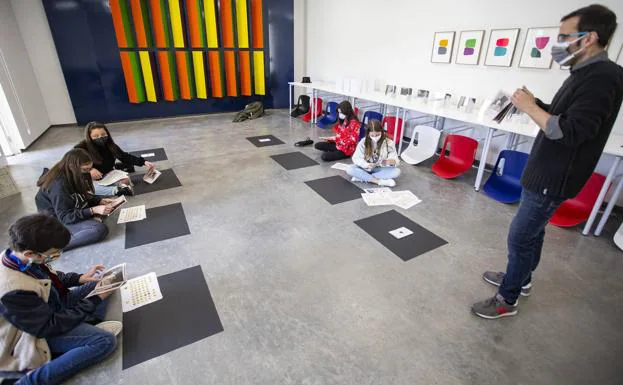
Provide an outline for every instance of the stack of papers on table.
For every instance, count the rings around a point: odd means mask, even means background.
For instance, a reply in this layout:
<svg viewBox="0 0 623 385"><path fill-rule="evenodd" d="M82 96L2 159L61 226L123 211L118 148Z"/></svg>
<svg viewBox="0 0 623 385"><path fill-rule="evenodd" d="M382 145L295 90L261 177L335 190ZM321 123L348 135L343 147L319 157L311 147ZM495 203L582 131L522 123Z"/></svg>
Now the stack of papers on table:
<svg viewBox="0 0 623 385"><path fill-rule="evenodd" d="M376 188L372 189L364 189L365 193L361 194L364 201L368 206L395 205L404 209L408 209L421 202L421 200L410 191L392 191L388 188Z"/></svg>

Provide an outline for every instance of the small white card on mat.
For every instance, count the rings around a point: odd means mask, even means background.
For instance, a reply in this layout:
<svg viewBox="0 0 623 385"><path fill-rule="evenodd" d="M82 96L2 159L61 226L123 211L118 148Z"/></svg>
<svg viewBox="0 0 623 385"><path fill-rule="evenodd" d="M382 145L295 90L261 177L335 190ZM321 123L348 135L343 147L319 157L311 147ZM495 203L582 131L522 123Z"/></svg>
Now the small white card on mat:
<svg viewBox="0 0 623 385"><path fill-rule="evenodd" d="M264 139L259 139L259 142L268 142L272 140L269 138L262 138Z"/></svg>
<svg viewBox="0 0 623 385"><path fill-rule="evenodd" d="M144 154L139 155L143 158L152 157L156 156L155 155L155 153L146 153Z"/></svg>
<svg viewBox="0 0 623 385"><path fill-rule="evenodd" d="M413 232L405 227L401 227L399 228L388 232L391 234L391 235L398 239L400 239L410 235L414 233Z"/></svg>

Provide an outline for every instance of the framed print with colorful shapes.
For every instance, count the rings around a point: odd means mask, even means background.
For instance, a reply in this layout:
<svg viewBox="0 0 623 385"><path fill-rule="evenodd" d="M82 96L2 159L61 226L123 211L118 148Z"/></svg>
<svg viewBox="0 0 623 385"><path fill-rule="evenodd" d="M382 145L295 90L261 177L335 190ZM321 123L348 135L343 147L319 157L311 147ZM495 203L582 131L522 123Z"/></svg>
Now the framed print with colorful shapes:
<svg viewBox="0 0 623 385"><path fill-rule="evenodd" d="M431 57L431 62L436 63L450 63L452 55L455 32L451 31L452 32L435 32L433 46Z"/></svg>
<svg viewBox="0 0 623 385"><path fill-rule="evenodd" d="M511 66L519 32L519 28L514 28L512 29L496 29L491 31L489 38L489 42L485 62L484 64L488 66L502 66L509 67Z"/></svg>
<svg viewBox="0 0 623 385"><path fill-rule="evenodd" d="M544 27L542 28L530 28L528 29L521 56L519 66L523 68L537 68L550 69L552 64L551 47L556 40L558 35L559 29L558 27Z"/></svg>
<svg viewBox="0 0 623 385"><path fill-rule="evenodd" d="M458 50L455 62L458 64L477 65L480 57L484 34L484 30L475 30L471 31L461 31L458 46Z"/></svg>

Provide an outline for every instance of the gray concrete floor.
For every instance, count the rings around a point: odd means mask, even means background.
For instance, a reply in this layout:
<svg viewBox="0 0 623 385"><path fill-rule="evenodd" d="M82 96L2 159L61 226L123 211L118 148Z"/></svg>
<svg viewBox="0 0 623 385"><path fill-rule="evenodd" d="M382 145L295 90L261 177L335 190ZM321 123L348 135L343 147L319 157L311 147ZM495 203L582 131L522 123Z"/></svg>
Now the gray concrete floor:
<svg viewBox="0 0 623 385"><path fill-rule="evenodd" d="M270 111L268 116L251 122L232 124L230 114L113 124L109 126L117 142L127 151L165 146L169 160L159 164L160 169L173 167L184 187L134 197L130 204L145 204L149 207L182 202L192 235L124 250L124 226L110 222L111 233L104 243L66 253L57 269L81 271L102 260L108 266L125 261L132 276L153 271L160 275L201 264L225 331L122 372L120 349L109 359L70 380L70 384L460 384L623 384L623 254L611 243L612 233L622 219L613 216L602 237L582 236L579 229L548 228L542 262L536 274L532 297L520 300L519 316L495 321L482 320L469 313L470 304L496 292L480 278L484 269L505 269L507 228L517 207L500 204L473 190L473 173L453 181L441 180L430 172L430 164L417 167L403 165L397 188L411 190L424 202L408 210L395 209L447 240L450 244L405 263L357 227L352 221L386 211L389 207L368 207L360 200L331 206L302 182L338 173L326 164L287 172L268 156L293 151L294 141L325 134L287 116L285 111ZM78 127L52 128L25 153L9 159L10 169L23 194L1 200L0 225L4 229L19 216L34 211L35 182L43 167L51 165L81 137ZM272 133L287 144L256 149L244 137ZM118 300L111 305L110 318L122 319ZM315 159L320 157L311 146L300 150ZM6 230L0 233L0 243L6 244Z"/></svg>

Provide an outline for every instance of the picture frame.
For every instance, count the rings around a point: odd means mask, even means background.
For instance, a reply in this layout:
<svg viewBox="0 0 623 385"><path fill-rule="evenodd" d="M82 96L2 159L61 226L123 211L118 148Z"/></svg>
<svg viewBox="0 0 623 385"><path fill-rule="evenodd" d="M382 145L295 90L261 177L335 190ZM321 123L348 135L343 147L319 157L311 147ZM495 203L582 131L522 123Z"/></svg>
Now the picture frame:
<svg viewBox="0 0 623 385"><path fill-rule="evenodd" d="M533 68L550 69L552 65L553 59L551 55L551 47L554 42L556 42L559 30L559 27L532 27L527 30L526 36L520 58L519 67L522 68Z"/></svg>
<svg viewBox="0 0 623 385"><path fill-rule="evenodd" d="M485 66L490 66L511 67L520 30L519 28L511 28L507 29L492 29L489 36L489 40L485 62Z"/></svg>
<svg viewBox="0 0 623 385"><path fill-rule="evenodd" d="M461 31L458 43L458 48L455 60L455 63L467 65L477 65L480 59L480 58L484 37L485 30L467 30L465 31Z"/></svg>
<svg viewBox="0 0 623 385"><path fill-rule="evenodd" d="M449 64L451 61L453 49L455 35L455 31L445 31L443 32L435 32L434 36L432 52L431 53L431 63L442 63Z"/></svg>

